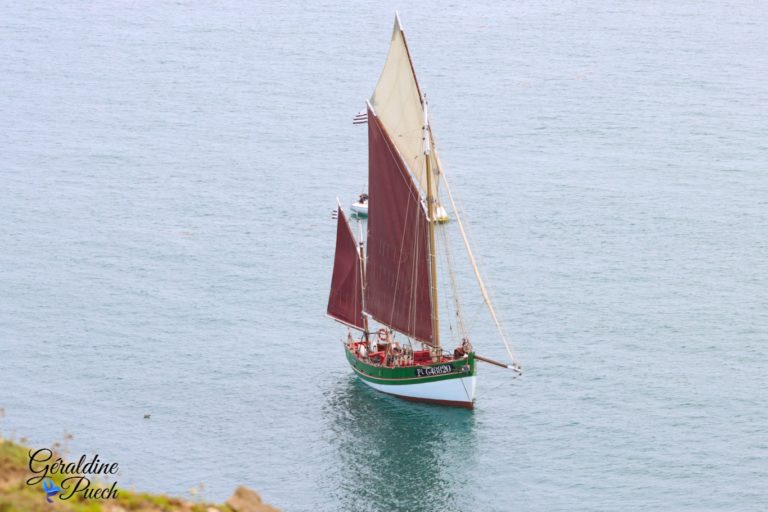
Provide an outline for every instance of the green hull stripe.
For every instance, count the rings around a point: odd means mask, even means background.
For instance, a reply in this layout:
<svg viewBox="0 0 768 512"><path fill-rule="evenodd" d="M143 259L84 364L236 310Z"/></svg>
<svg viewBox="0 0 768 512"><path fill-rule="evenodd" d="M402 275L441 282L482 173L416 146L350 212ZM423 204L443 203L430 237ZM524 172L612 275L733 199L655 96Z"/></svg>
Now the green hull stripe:
<svg viewBox="0 0 768 512"><path fill-rule="evenodd" d="M419 384L475 376L475 362L474 353L471 353L468 359L462 359L445 363L438 363L412 367L393 367L393 368L371 365L361 361L345 346L345 352L349 363L355 371L362 379L375 383L385 385L396 385ZM452 372L441 375L417 377L417 368L427 368L444 365L452 365ZM469 371L462 372L462 367L469 365Z"/></svg>

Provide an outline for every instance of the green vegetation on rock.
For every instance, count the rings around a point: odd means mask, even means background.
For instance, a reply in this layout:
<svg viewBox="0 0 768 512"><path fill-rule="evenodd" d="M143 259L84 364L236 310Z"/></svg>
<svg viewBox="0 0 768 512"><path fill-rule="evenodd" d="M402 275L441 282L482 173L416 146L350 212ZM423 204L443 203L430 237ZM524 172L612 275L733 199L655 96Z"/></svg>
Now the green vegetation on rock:
<svg viewBox="0 0 768 512"><path fill-rule="evenodd" d="M40 485L31 486L26 484L26 480L31 476L28 466L29 458L29 448L0 437L0 512L49 512L53 510L67 512L169 512L173 511L196 512L280 512L276 509L263 503L257 493L240 486L226 504L218 505L199 502L192 502L168 496L133 492L120 488L116 499L85 499L81 496L66 500L56 499L55 510L46 500ZM57 485L61 485L61 475L55 473L52 478Z"/></svg>

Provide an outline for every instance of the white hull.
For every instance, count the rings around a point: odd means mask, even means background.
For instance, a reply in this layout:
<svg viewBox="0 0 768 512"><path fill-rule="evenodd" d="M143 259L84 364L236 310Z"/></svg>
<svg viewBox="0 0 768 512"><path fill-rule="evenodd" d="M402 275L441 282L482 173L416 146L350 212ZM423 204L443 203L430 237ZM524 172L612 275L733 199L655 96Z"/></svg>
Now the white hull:
<svg viewBox="0 0 768 512"><path fill-rule="evenodd" d="M363 203L357 202L352 204L350 208L354 212L360 215L367 216L368 214L368 203ZM448 215L445 209L442 205L438 205L435 214L435 219L439 222L447 222L449 219Z"/></svg>
<svg viewBox="0 0 768 512"><path fill-rule="evenodd" d="M376 390L389 394L412 400L459 405L471 408L474 402L476 387L476 376L465 377L417 384L389 385L376 383L360 378L364 383Z"/></svg>
<svg viewBox="0 0 768 512"><path fill-rule="evenodd" d="M358 202L351 204L351 210L358 214L364 215L368 216L368 207L367 203L363 203Z"/></svg>

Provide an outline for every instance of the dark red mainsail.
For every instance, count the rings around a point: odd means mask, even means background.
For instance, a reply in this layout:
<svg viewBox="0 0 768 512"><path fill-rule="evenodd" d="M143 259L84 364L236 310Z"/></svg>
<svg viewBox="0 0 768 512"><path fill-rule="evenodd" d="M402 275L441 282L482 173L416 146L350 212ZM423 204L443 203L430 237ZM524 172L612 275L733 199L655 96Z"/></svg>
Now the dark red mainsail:
<svg viewBox="0 0 768 512"><path fill-rule="evenodd" d="M369 107L368 112L369 164L369 198L365 303L366 312L378 321L413 338L431 343L433 339L429 270L428 221L420 197L418 189L389 136L379 120Z"/></svg>
<svg viewBox="0 0 768 512"><path fill-rule="evenodd" d="M362 285L361 264L356 240L346 219L343 211L339 205L335 255L331 287L328 303L327 314L333 318L345 324L363 331L364 327L362 313Z"/></svg>

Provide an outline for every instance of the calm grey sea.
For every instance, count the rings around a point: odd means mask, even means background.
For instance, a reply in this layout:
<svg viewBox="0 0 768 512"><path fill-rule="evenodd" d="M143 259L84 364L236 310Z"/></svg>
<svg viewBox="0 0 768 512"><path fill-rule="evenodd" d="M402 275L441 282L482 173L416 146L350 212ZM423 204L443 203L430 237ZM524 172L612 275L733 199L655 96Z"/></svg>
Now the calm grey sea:
<svg viewBox="0 0 768 512"><path fill-rule="evenodd" d="M302 3L226 2L3 2L0 6L0 406L6 410L0 429L43 448L71 432L70 454L90 453L120 464L120 485L184 496L201 482L206 499L223 500L244 483L284 510L361 511L768 510L768 6L759 2L681 1L599 1ZM473 412L410 404L376 394L354 380L339 344L345 329L324 317L335 231L330 212L338 195L347 206L366 184L366 132L351 122L376 82L387 49L395 8L401 14L422 86L427 91L441 157L461 200L495 300L526 371L522 380L494 367L481 367L477 409ZM464 303L478 351L502 359L504 351L473 288ZM461 269L458 280L471 286L470 272Z"/></svg>

